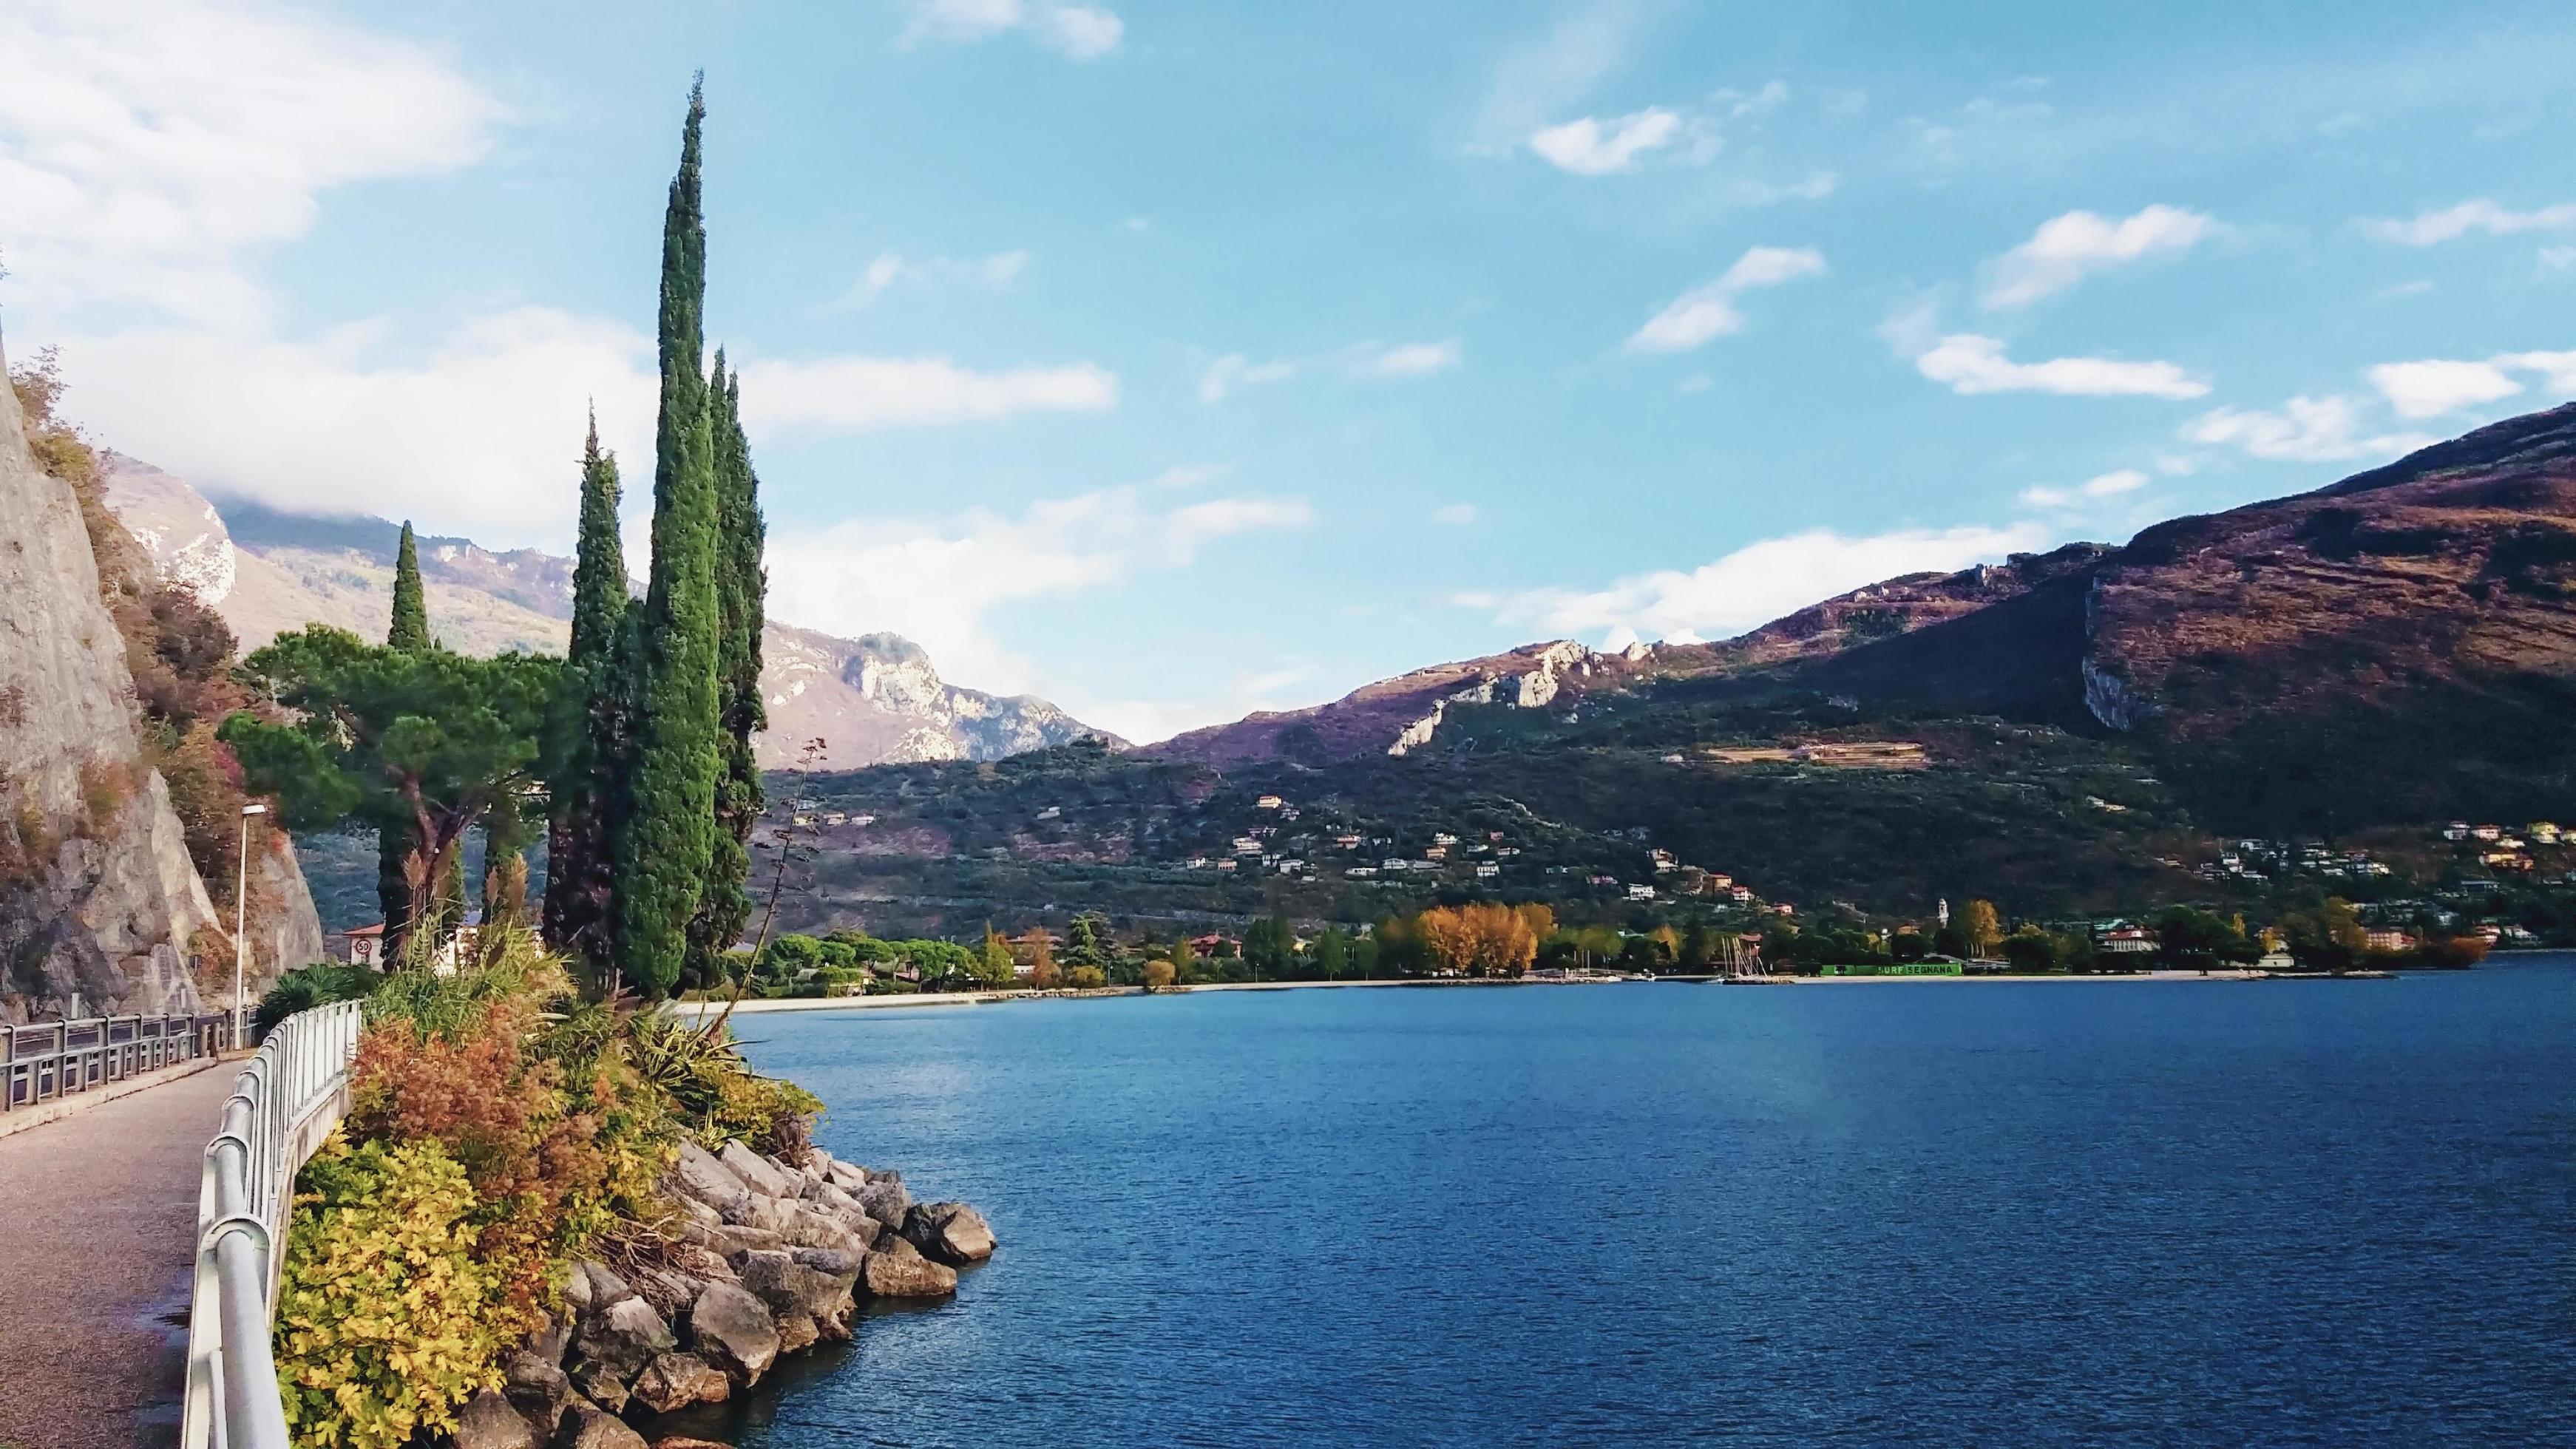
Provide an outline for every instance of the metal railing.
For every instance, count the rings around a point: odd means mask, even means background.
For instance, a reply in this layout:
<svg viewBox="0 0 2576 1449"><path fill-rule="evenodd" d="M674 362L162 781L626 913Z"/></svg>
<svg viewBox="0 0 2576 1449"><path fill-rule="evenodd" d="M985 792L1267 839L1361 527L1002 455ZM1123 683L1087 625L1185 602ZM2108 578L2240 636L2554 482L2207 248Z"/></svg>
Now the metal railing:
<svg viewBox="0 0 2576 1449"><path fill-rule="evenodd" d="M291 1449L271 1346L271 1331L296 1173L346 1111L348 1076L361 1025L361 1003L343 1002L298 1013L278 1025L239 1075L203 1162L183 1423L182 1449Z"/></svg>
<svg viewBox="0 0 2576 1449"><path fill-rule="evenodd" d="M166 1066L216 1055L232 1046L232 1018L227 1014L186 1016L93 1018L0 1028L0 1112L23 1109Z"/></svg>

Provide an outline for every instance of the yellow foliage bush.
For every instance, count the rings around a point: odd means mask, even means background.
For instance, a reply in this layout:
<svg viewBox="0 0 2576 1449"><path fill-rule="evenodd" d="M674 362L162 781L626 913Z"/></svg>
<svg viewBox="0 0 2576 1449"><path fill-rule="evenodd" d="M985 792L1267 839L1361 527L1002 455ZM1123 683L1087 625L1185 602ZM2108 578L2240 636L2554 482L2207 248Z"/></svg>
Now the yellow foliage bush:
<svg viewBox="0 0 2576 1449"><path fill-rule="evenodd" d="M426 1431L452 1429L454 1409L479 1389L500 1387L499 1356L533 1325L509 1300L503 1274L477 1260L476 1193L464 1169L436 1141L350 1145L335 1138L302 1172L276 1316L274 1351L288 1422L299 1445L352 1449L396 1449Z"/></svg>

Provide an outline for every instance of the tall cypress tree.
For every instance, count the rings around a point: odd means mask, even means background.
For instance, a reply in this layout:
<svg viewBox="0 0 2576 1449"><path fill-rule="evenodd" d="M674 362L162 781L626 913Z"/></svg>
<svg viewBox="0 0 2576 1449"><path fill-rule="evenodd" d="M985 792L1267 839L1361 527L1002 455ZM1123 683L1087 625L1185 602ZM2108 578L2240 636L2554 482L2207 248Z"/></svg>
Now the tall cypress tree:
<svg viewBox="0 0 2576 1449"><path fill-rule="evenodd" d="M386 642L389 648L414 652L427 650L432 644L413 526L407 519L401 527L393 587L391 622Z"/></svg>
<svg viewBox="0 0 2576 1449"><path fill-rule="evenodd" d="M664 995L678 983L711 858L717 781L723 770L718 684L721 620L716 581L718 515L708 386L702 373L705 240L701 204L702 87L693 84L678 172L671 185L666 212L660 316L660 386L651 564L645 605L634 613L635 744L626 779L628 795L617 835L616 963L646 995Z"/></svg>
<svg viewBox="0 0 2576 1449"><path fill-rule="evenodd" d="M626 668L628 586L618 519L622 487L615 458L600 447L594 411L584 450L565 714L558 719L551 792L544 930L549 943L590 963L594 979L603 978L612 956L610 909L615 883L613 840L621 771L630 738L631 684Z"/></svg>
<svg viewBox="0 0 2576 1449"><path fill-rule="evenodd" d="M391 620L386 641L388 648L410 652L424 651L432 647L413 526L407 519L401 527L393 580ZM398 959L410 926L411 886L405 872L415 832L410 828L382 827L379 832L379 864L377 886L384 927L382 945L388 961Z"/></svg>
<svg viewBox="0 0 2576 1449"><path fill-rule="evenodd" d="M747 842L766 802L752 739L767 723L760 685L765 598L764 523L758 501L757 482L739 412L739 375L727 371L724 352L718 349L709 397L718 524L716 579L721 626L718 677L723 772L716 789L714 835L705 892L691 927L689 975L703 985L720 980L719 959L739 940L750 916Z"/></svg>

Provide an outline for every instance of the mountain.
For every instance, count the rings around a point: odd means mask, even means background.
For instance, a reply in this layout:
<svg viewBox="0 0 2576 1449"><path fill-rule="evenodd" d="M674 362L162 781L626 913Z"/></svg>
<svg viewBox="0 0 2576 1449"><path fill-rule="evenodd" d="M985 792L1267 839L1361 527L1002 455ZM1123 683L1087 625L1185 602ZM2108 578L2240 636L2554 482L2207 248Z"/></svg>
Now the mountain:
<svg viewBox="0 0 2576 1449"><path fill-rule="evenodd" d="M1823 601L1728 641L1597 651L1565 640L1415 671L1307 710L1262 713L1123 755L1056 749L978 772L928 764L809 780L810 796L853 825L827 826L802 922L949 930L1061 917L1083 904L1138 918L1215 921L1266 911L1357 921L1433 895L1550 900L1579 919L1747 909L1708 896L1720 876L1764 902L1900 918L1981 895L2024 917L2131 911L2179 900L2259 913L2322 893L2418 900L2496 873L2477 851L2440 842L2439 823L2458 817L2519 822L2576 815L2576 405L2498 423L2315 492L2150 526L2124 545L2083 543L1953 573L1904 576ZM2296 842L2300 860L2342 862L2361 850L2373 869L2235 874L2219 865L2239 837ZM2530 880L2555 880L2576 863L2564 846L2532 846Z"/></svg>
<svg viewBox="0 0 2576 1449"><path fill-rule="evenodd" d="M181 478L124 455L101 454L106 501L167 572L191 583L237 632L245 652L286 631L318 621L377 638L386 630L398 524L363 516L324 518L284 513L246 499L210 500ZM988 760L1101 734L1046 701L1027 696L999 697L944 682L918 644L886 632L847 640L773 621L764 638L764 680L772 719L757 748L764 768L794 768L808 739L828 740L827 762L839 767L928 760ZM434 634L453 647L473 653L564 649L570 628L572 560L532 550L492 551L463 538L428 535L418 539Z"/></svg>

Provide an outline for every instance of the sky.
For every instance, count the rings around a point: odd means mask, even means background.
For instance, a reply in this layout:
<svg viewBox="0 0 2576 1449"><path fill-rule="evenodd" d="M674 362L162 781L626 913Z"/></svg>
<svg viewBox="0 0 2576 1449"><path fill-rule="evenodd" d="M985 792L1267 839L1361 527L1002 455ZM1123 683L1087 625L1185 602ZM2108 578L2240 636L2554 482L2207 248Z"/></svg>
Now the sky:
<svg viewBox="0 0 2576 1449"><path fill-rule="evenodd" d="M570 548L585 409L625 460L636 558L649 505L658 230L691 72L706 72L710 338L738 366L767 510L772 616L843 635L890 628L920 641L953 682L1043 696L1133 739L1334 697L1371 679L1537 640L1717 639L1882 576L1965 565L2319 486L2436 438L2576 395L2576 158L2563 117L2576 10L2563 4L1698 4L1674 1L867 0L566 5L7 0L0 10L0 317L13 360L57 346L71 414L101 441L221 491L311 512L374 512L500 547Z"/></svg>

